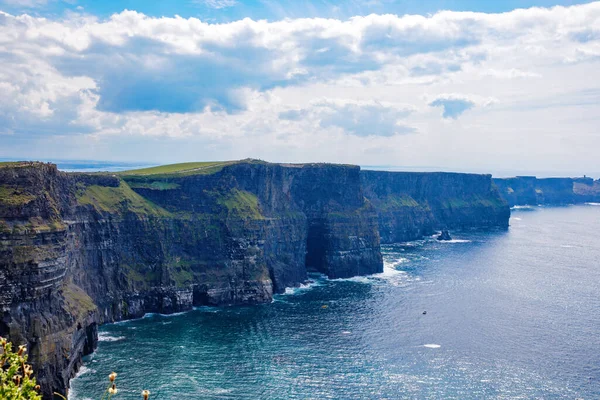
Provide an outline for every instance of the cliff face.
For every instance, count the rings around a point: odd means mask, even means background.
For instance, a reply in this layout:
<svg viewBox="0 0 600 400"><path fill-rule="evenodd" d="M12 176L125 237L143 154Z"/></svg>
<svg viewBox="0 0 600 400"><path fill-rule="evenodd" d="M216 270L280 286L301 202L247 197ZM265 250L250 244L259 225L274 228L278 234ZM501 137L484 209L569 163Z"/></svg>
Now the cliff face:
<svg viewBox="0 0 600 400"><path fill-rule="evenodd" d="M378 212L381 243L391 243L417 239L441 229L507 228L510 212L508 205L500 196L489 175L449 173L423 173L399 172L361 171L361 179L365 195Z"/></svg>
<svg viewBox="0 0 600 400"><path fill-rule="evenodd" d="M114 174L79 174L59 172L55 165L38 163L0 163L0 334L18 343L27 343L39 380L48 398L52 390L65 391L70 379L79 368L82 356L95 350L98 324L142 316L146 312L173 313L201 305L257 304L271 301L273 294L305 281L308 271L318 271L334 279L383 271L379 240L393 242L419 238L438 229L464 229L508 226L509 208L499 196L488 175L364 172L354 166L315 164L296 165L272 164L252 160L243 162L209 163L183 167L171 166Z"/></svg>
<svg viewBox="0 0 600 400"><path fill-rule="evenodd" d="M531 176L522 176L518 177L502 179L498 178L494 179L495 184L498 186L500 193L507 201L511 206L524 205L563 205L590 202L596 202L600 201L600 180L595 181L590 178L545 178L541 179Z"/></svg>
<svg viewBox="0 0 600 400"><path fill-rule="evenodd" d="M358 167L327 165L280 165L257 162L241 162L189 173L136 175L69 174L60 172L53 165L37 163L19 163L0 166L0 304L3 312L0 322L0 334L20 343L27 342L39 381L48 397L52 390L64 391L81 363L81 356L93 351L97 341L97 326L101 323L142 316L146 312L167 313L191 309L194 305L225 305L262 303L271 301L273 293L305 281L308 269L322 272L330 277L346 277L383 271L376 212L362 194Z"/></svg>

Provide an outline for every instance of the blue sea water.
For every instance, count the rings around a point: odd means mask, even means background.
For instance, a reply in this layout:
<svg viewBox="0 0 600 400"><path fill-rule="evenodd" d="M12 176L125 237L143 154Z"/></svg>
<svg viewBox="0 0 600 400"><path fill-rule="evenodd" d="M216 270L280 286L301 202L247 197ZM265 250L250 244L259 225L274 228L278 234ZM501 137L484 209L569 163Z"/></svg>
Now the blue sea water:
<svg viewBox="0 0 600 400"><path fill-rule="evenodd" d="M151 391L154 399L577 399L600 399L600 207L590 205L559 208L514 209L509 232L457 234L453 242L441 243L433 239L384 247L385 272L374 276L340 280L317 279L315 283L278 295L273 303L261 306L229 308L200 308L188 313L171 316L151 315L138 320L102 326L98 351L86 360L85 366L72 384L71 399L101 398L109 372L118 371L119 399L138 399L143 388Z"/></svg>

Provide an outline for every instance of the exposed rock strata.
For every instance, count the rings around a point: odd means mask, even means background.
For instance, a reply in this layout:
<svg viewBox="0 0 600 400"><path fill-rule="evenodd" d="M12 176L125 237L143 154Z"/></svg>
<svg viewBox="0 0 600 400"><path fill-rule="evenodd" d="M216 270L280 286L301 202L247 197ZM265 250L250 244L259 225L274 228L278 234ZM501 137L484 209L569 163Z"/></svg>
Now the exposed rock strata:
<svg viewBox="0 0 600 400"><path fill-rule="evenodd" d="M600 180L595 181L591 178L537 178L533 176L520 176L512 178L495 178L494 181L497 186L502 197L506 199L510 206L531 205L560 205L577 204L589 202L600 202Z"/></svg>
<svg viewBox="0 0 600 400"><path fill-rule="evenodd" d="M381 243L391 243L418 239L444 229L461 230L488 228L507 228L510 212L508 205L500 196L489 175L450 173L429 173L361 171L361 178L365 195L371 202L378 212Z"/></svg>
<svg viewBox="0 0 600 400"><path fill-rule="evenodd" d="M201 305L257 304L271 301L273 294L304 282L310 269L334 278L381 272L383 267L380 249L380 231L384 242L410 240L438 229L507 226L508 209L491 184L490 176L459 174L408 174L360 171L358 167L326 164L280 165L249 160L186 173L142 174L76 174L59 172L54 164L18 163L0 165L0 334L18 343L28 343L32 360L47 396L53 389L63 392L80 365L82 356L93 351L97 342L97 326L102 323L138 317L148 312L173 313Z"/></svg>
<svg viewBox="0 0 600 400"><path fill-rule="evenodd" d="M327 165L278 165L259 162L230 164L215 172L202 174L153 176L116 176L108 174L69 174L58 171L54 165L38 163L19 163L0 166L0 304L3 314L0 323L0 334L20 343L27 342L41 383L48 397L51 390L65 391L69 380L81 365L81 356L93 351L97 341L97 327L100 323L138 317L148 312L171 313L206 304L219 305L252 304L270 302L274 293L307 280L307 267L336 278L380 272L382 268L376 214L362 194L358 167Z"/></svg>

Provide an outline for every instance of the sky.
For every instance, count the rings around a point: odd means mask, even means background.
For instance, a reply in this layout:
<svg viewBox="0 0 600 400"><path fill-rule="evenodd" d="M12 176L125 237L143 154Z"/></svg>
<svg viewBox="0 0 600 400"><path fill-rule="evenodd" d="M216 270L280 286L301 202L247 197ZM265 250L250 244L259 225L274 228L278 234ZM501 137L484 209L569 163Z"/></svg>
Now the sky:
<svg viewBox="0 0 600 400"><path fill-rule="evenodd" d="M276 162L330 162L445 170L522 174L543 171L547 175L600 175L597 153L600 148L600 2L529 0L419 0L276 1L272 0L103 0L0 0L0 159L70 159L157 163L255 158Z"/></svg>

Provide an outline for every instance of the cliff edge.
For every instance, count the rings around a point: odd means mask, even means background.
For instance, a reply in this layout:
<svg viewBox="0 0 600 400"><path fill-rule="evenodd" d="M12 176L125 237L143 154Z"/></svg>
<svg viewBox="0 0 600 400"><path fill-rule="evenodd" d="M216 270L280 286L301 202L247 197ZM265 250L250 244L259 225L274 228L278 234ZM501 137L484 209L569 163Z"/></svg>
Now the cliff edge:
<svg viewBox="0 0 600 400"><path fill-rule="evenodd" d="M0 163L0 334L19 344L28 343L30 356L47 399L52 391L66 392L70 380L80 367L82 357L96 348L99 324L144 316L147 312L170 313L189 310L194 306L256 304L272 301L273 294L306 281L308 271L316 271L335 279L377 273L384 269L379 244L415 239L439 229L461 229L507 227L509 215L508 205L501 199L489 175L396 173L361 171L358 166L323 164L275 164L254 160L226 162L188 163L114 173L64 173L52 164L33 162Z"/></svg>

